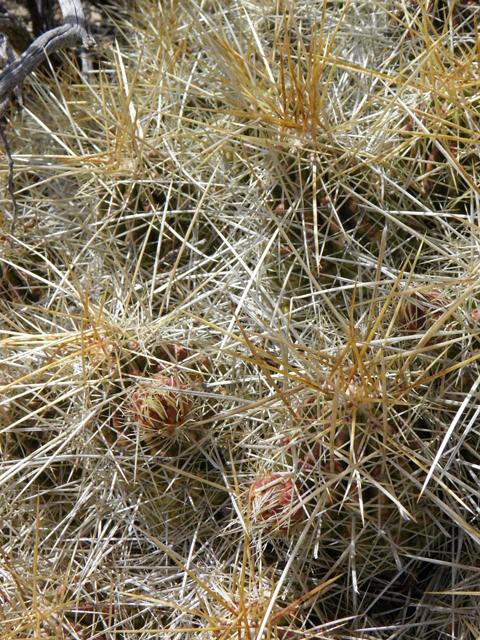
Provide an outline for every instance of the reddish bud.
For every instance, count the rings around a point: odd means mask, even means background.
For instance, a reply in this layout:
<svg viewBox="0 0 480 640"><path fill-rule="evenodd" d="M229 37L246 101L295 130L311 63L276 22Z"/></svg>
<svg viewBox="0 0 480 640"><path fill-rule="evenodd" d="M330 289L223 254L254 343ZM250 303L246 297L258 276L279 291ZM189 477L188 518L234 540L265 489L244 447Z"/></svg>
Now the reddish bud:
<svg viewBox="0 0 480 640"><path fill-rule="evenodd" d="M297 497L293 480L289 477L285 477L277 473L272 473L256 479L250 486L248 492L248 501L252 506L252 510L257 520L274 520L272 528L274 528L276 523L284 516L286 524L298 523L303 520L303 512L300 510L292 511L293 504ZM283 528L280 530L284 531L287 529Z"/></svg>
<svg viewBox="0 0 480 640"><path fill-rule="evenodd" d="M173 435L175 429L184 423L192 405L192 399L175 389L186 390L188 387L180 382L175 376L169 376L159 373L146 384L138 385L136 391L132 394L131 401L134 418L138 424L147 429L162 434Z"/></svg>

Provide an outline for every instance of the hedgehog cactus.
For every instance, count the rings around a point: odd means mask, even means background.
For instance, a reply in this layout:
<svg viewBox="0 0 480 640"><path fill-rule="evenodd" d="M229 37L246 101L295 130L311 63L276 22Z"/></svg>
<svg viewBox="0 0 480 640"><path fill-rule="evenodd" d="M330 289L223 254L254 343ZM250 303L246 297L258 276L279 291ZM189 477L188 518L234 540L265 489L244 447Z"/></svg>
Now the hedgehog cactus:
<svg viewBox="0 0 480 640"><path fill-rule="evenodd" d="M177 428L181 426L185 421L192 406L192 399L181 392L188 389L185 384L181 383L177 377L172 375L168 376L160 373L156 375L146 384L139 384L132 395L131 402L135 421L147 430L163 435L172 436Z"/></svg>

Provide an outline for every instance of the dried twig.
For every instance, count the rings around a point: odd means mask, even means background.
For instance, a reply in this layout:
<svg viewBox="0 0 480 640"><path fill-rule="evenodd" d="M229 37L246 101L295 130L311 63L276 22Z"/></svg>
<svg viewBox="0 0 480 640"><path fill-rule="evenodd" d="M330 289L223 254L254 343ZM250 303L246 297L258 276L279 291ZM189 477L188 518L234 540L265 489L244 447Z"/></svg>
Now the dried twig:
<svg viewBox="0 0 480 640"><path fill-rule="evenodd" d="M22 84L26 77L32 73L47 57L56 51L70 47L81 41L86 47L91 47L96 43L88 31L82 7L79 0L60 0L60 6L65 23L59 27L52 29L35 39L22 55L8 66L0 76L0 118L6 109L10 94ZM12 233L15 226L17 209L14 195L13 178L13 161L4 131L0 126L0 133L8 161L9 167L9 173L8 188L12 198L13 210Z"/></svg>
<svg viewBox="0 0 480 640"><path fill-rule="evenodd" d="M53 29L38 37L16 61L8 66L0 76L0 116L6 108L8 98L11 92L24 81L26 77L34 71L45 58L56 51L70 47L81 41L87 47L92 47L95 43L88 31L82 7L79 0L60 0L60 5L65 24Z"/></svg>
<svg viewBox="0 0 480 640"><path fill-rule="evenodd" d="M14 233L17 217L17 206L14 189L13 182L13 170L14 164L7 138L4 131L3 127L0 122L0 136L2 140L4 147L7 159L9 168L8 189L12 201L13 211L11 229L12 234Z"/></svg>

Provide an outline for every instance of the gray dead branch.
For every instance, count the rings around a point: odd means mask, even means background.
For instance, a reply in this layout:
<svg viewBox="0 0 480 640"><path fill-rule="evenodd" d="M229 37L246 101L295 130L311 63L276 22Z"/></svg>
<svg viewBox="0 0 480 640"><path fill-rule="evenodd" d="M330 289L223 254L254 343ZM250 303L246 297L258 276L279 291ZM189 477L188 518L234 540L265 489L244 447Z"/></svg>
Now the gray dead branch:
<svg viewBox="0 0 480 640"><path fill-rule="evenodd" d="M24 81L46 58L59 50L73 47L81 43L87 48L93 47L95 42L88 30L83 9L80 0L59 0L60 7L65 24L49 30L35 39L21 55L7 66L0 76L0 117L3 115L8 105L11 93L22 85ZM1 129L0 136L4 145L9 167L9 177L8 186L14 208L12 227L12 233L16 220L16 205L13 186L13 161L5 134Z"/></svg>

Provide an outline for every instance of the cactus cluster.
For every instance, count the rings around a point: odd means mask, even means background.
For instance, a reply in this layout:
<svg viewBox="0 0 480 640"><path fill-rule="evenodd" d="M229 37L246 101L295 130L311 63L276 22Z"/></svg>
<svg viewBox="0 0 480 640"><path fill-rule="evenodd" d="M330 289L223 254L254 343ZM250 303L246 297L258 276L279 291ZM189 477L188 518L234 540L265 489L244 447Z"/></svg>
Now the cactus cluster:
<svg viewBox="0 0 480 640"><path fill-rule="evenodd" d="M78 640L167 637L173 640L352 640L469 640L480 635L478 596L480 556L480 354L479 197L478 2L327 0L170 0L112 0L88 4L87 19L101 47L38 69L25 81L23 110L8 110L3 126L12 151L18 215L14 237L9 190L0 193L0 294L2 379L0 389L0 637ZM4 187L9 166L3 160Z"/></svg>

